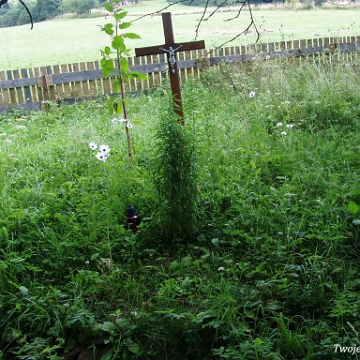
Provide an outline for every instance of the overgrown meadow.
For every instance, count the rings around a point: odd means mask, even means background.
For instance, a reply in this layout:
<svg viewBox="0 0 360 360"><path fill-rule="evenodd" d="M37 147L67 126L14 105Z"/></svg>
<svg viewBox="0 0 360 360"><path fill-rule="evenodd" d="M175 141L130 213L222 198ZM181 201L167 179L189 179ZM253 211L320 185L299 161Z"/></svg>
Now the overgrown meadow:
<svg viewBox="0 0 360 360"><path fill-rule="evenodd" d="M360 185L360 75L358 67L319 58L315 61L254 63L249 67L231 68L225 65L202 73L201 78L188 81L182 88L186 124L183 128L173 115L167 86L127 99L133 151L133 163L128 158L124 123L110 115L104 100L51 107L49 112L20 113L16 111L0 115L1 196L0 241L0 359L78 359L143 359L347 359L350 355L335 351L334 345L348 346L359 345L360 317L359 281ZM127 204L133 204L142 220L137 234L133 234L126 221ZM98 159L98 149L105 149L110 156Z"/></svg>

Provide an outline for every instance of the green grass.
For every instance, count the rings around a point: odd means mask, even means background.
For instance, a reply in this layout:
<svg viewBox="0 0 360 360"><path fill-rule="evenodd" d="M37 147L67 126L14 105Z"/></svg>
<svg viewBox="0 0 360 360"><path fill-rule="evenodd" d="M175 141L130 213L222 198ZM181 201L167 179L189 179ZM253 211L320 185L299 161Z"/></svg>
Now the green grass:
<svg viewBox="0 0 360 360"><path fill-rule="evenodd" d="M125 358L130 359L346 359L346 354L334 354L334 345L351 346L358 341L348 322L359 331L359 211L360 77L350 66L317 59L316 63L255 62L251 69L221 67L203 73L201 79L188 81L183 88L186 123L184 136L195 148L197 217L193 225L197 238L191 241L183 233L172 239L171 226L177 226L177 216L165 217L164 194L172 185L165 181L160 186L161 176L167 178L162 162L169 155L172 174L176 173L175 155L163 154L163 143L170 134L164 119L167 112L169 90L165 87L148 94L128 99L128 118L135 124L131 132L134 149L134 163L130 166L123 124L112 122L105 103L97 101L70 106L53 107L47 112L0 114L0 188L2 201L0 207L0 359L61 359L64 353L76 347L106 349L109 359ZM143 220L139 234L133 235L127 228L125 210L129 203L134 204ZM111 155L106 163L99 162L88 145L90 141L111 146Z"/></svg>
<svg viewBox="0 0 360 360"><path fill-rule="evenodd" d="M104 17L84 19L77 19L65 17L35 24L34 29L30 31L29 25L0 29L0 38L8 40L0 42L0 70L7 70L59 64L69 64L78 62L99 60L99 50L103 48L106 42L106 38L98 26L105 23ZM358 36L360 32L358 21L359 9L352 8L347 11L339 9L329 9L305 11L280 9L274 11L261 9L254 11L254 18L261 35L260 42L265 43L275 41L336 36ZM249 15L246 11L236 20L225 22L236 15L236 10L229 12L222 12L215 15L203 23L197 38L205 40L207 48L213 48L232 38L249 25ZM183 6L170 8L174 14L173 21L176 41L190 41L194 39L196 26L200 17L198 8ZM143 38L128 45L133 48L164 43L163 30L160 16L142 18L134 23L132 30ZM166 1L151 1L128 7L130 20L135 20L143 14L158 10L167 5ZM253 44L256 38L253 29L250 33L241 37L229 45L234 46ZM199 13L187 13L196 11Z"/></svg>

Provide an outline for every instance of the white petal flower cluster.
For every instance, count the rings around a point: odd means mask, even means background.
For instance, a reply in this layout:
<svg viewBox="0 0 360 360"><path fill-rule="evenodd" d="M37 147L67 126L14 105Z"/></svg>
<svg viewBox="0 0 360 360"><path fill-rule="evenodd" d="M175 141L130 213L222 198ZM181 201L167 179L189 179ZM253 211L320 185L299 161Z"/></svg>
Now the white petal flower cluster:
<svg viewBox="0 0 360 360"><path fill-rule="evenodd" d="M113 118L112 121L112 123L125 123L125 126L128 128L132 128L133 126L128 119L120 118L121 119Z"/></svg>
<svg viewBox="0 0 360 360"><path fill-rule="evenodd" d="M255 91L251 91L248 96L250 97L248 98L252 98L256 96L256 92Z"/></svg>
<svg viewBox="0 0 360 360"><path fill-rule="evenodd" d="M97 144L93 142L91 142L88 144L91 150L98 150L98 151L95 155L95 156L99 161L106 162L110 155L110 148L108 145L104 144L97 146Z"/></svg>
<svg viewBox="0 0 360 360"><path fill-rule="evenodd" d="M291 129L295 126L292 124L286 124L286 128ZM275 125L278 127L283 127L283 123L281 122L279 122ZM287 134L287 132L286 131L282 131L280 134L283 136L286 136Z"/></svg>

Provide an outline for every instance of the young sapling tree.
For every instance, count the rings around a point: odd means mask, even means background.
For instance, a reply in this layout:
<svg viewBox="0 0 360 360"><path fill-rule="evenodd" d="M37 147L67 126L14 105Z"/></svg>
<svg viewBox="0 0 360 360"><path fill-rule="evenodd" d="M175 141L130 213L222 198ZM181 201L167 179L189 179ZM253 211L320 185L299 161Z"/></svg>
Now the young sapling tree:
<svg viewBox="0 0 360 360"><path fill-rule="evenodd" d="M130 131L131 125L128 119L126 104L125 99L124 82L133 79L145 80L147 75L132 71L129 68L128 58L130 49L125 44L125 39L140 39L139 35L132 33L123 31L131 26L131 23L123 21L128 12L122 8L120 0L110 0L104 3L105 10L107 10L106 17L111 17L114 21L105 24L101 30L111 37L111 46L105 46L104 50L100 50L102 57L100 63L104 77L115 77L113 87L116 93L120 93L121 97L120 101L114 96L110 97L108 103L110 112L118 115L123 112L128 148L128 153L131 161L132 159L132 151L130 135Z"/></svg>

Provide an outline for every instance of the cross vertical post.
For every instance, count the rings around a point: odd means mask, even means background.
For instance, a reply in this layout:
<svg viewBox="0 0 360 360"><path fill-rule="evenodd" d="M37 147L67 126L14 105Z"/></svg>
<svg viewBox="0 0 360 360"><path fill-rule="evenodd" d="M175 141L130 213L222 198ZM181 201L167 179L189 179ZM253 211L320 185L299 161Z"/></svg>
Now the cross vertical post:
<svg viewBox="0 0 360 360"><path fill-rule="evenodd" d="M166 53L169 67L170 80L174 105L174 109L182 125L184 125L184 114L183 110L180 86L176 56L176 51L187 51L205 49L205 45L204 41L198 41L182 43L175 43L174 38L171 16L170 12L162 13L163 28L165 40L165 44L163 45L140 48L135 49L136 56L142 56Z"/></svg>

